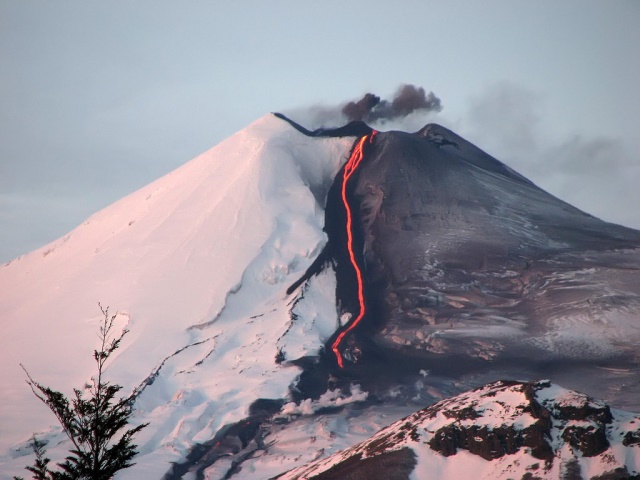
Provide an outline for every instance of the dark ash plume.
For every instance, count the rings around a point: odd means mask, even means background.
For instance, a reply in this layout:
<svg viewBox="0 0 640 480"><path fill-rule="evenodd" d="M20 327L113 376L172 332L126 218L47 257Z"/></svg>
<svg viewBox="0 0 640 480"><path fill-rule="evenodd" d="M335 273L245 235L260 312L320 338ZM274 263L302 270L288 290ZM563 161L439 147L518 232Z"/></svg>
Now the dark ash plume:
<svg viewBox="0 0 640 480"><path fill-rule="evenodd" d="M432 91L425 95L425 90L421 87L417 88L412 85L403 85L398 91L392 102L391 107L392 111L395 116L405 116L419 109L423 109L438 112L442 110L441 101Z"/></svg>
<svg viewBox="0 0 640 480"><path fill-rule="evenodd" d="M424 120L409 116L414 112L425 113L438 112L442 110L441 100L432 92L426 92L424 88L409 84L402 84L397 90L392 98L387 100L373 93L367 93L360 99L337 105L316 105L301 109L285 111L286 116L299 124L304 125L312 131L319 129L331 129L339 127L353 121L362 121L372 125L379 121L378 127L382 127L385 122L398 121L405 124L402 129L421 128L424 124Z"/></svg>
<svg viewBox="0 0 640 480"><path fill-rule="evenodd" d="M355 120L360 121L364 120L380 102L381 98L371 93L366 93L359 101L355 102L352 101L346 104L342 109L342 113L351 121Z"/></svg>
<svg viewBox="0 0 640 480"><path fill-rule="evenodd" d="M361 99L356 102L349 102L342 109L342 113L346 116L349 121L358 120L369 122L374 122L380 120L390 120L406 116L417 110L432 111L438 112L442 110L441 100L432 92L426 93L424 88L408 84L400 87L391 101L383 100L374 94L370 93L365 94Z"/></svg>

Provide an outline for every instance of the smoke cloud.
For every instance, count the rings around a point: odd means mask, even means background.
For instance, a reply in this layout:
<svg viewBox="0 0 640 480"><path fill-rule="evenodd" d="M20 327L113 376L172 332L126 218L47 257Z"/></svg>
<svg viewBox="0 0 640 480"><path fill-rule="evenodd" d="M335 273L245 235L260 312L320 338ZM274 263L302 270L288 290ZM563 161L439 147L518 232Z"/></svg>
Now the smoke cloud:
<svg viewBox="0 0 640 480"><path fill-rule="evenodd" d="M458 123L447 125L460 134L552 194L583 210L604 220L640 229L637 212L628 205L640 205L640 163L637 146L621 138L599 134L559 133L550 129L545 121L548 108L544 97L540 94L515 84L502 82L491 86L471 100L468 112Z"/></svg>
<svg viewBox="0 0 640 480"><path fill-rule="evenodd" d="M325 128L342 126L350 121L363 121L375 128L395 128L409 130L416 130L424 126L428 116L442 110L441 100L432 91L426 92L424 88L409 84L404 84L397 89L395 94L390 100L384 99L373 93L367 93L358 100L332 106L316 105L305 108L285 111L286 115L310 129Z"/></svg>
<svg viewBox="0 0 640 480"><path fill-rule="evenodd" d="M411 84L401 85L391 99L383 99L374 93L367 93L357 100L337 105L317 105L285 113L309 129L339 127L352 120L364 121L374 128L384 130L417 131L429 122L437 122L453 130L551 193L579 208L603 219L635 228L640 228L637 212L627 206L640 204L640 163L637 145L619 138L593 134L582 135L549 131L545 119L548 108L542 95L517 84L503 82L487 86L484 91L469 99L466 111L456 118L449 118L439 113L442 109L441 100L433 93Z"/></svg>
<svg viewBox="0 0 640 480"><path fill-rule="evenodd" d="M381 99L380 97L372 93L367 93L359 100L355 102L349 102L342 109L342 114L350 121L359 120L370 123L382 120L392 120L406 116L418 110L427 111L440 112L442 108L441 100L431 91L427 94L423 87L417 87L410 84L406 84L399 87L394 97L391 101Z"/></svg>
<svg viewBox="0 0 640 480"><path fill-rule="evenodd" d="M364 120L376 106L380 104L381 98L371 93L366 93L361 99L356 102L351 101L342 108L342 113L346 116L349 121L356 120Z"/></svg>

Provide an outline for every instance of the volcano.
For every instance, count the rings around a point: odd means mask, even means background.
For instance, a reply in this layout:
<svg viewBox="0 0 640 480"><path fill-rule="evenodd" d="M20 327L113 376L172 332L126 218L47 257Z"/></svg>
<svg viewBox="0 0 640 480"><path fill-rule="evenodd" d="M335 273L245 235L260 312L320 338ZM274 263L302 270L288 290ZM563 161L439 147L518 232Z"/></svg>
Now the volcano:
<svg viewBox="0 0 640 480"><path fill-rule="evenodd" d="M135 465L117 478L267 478L304 471L329 478L314 462L353 447L418 409L496 380L518 391L543 391L551 415L568 392L549 383L513 383L543 379L603 400L615 407L640 412L640 232L600 220L550 195L501 162L442 126L430 124L417 132L378 132L358 121L336 129L308 130L281 114L266 116L177 170L95 214L63 238L0 267L2 339L0 470L17 476L30 461L29 439L34 431L47 442L49 457L62 458L69 445L25 384L20 362L42 383L67 392L89 379L100 303L118 311L117 326L131 331L106 374L134 394L136 423L151 423L137 438L140 453ZM631 414L615 413L592 428L615 429L626 445L604 435L608 446L629 449L622 457L605 448L580 450L591 434L572 424L565 443L547 443L548 450L570 452L554 465L554 454L538 460L546 464L530 474L550 479L574 460L573 472L639 474L640 434ZM436 462L449 462L443 472L467 471L465 466L498 461L502 470L531 454L532 445L522 441L499 457L454 455L443 449L402 457L404 479ZM502 389L503 402L521 414L515 425L534 407ZM380 452L405 451L405 436ZM605 469L603 462L579 463L587 456L612 459ZM493 382L484 392L503 388Z"/></svg>

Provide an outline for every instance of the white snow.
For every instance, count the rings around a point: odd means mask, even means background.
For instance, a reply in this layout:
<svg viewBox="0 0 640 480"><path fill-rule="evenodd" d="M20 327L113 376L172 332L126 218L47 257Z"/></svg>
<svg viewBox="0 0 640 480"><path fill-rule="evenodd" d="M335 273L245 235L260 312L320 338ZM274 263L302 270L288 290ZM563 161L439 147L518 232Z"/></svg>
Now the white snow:
<svg viewBox="0 0 640 480"><path fill-rule="evenodd" d="M331 414L318 414L301 416L279 429L274 428L264 440L268 448L263 452L259 452L243 463L241 473L238 477L244 480L262 480L276 476L290 469L301 466L344 449L365 440L382 428L405 416L414 409L410 407L396 407L360 409L348 407L341 415ZM211 467L205 471L206 478L216 478Z"/></svg>
<svg viewBox="0 0 640 480"><path fill-rule="evenodd" d="M171 173L101 211L61 239L0 267L0 320L2 324L0 386L3 397L0 408L0 479L25 474L24 465L32 463L32 453L25 443L35 431L50 441L49 455L56 460L67 445L53 446L63 439L51 413L31 393L19 364L23 364L38 381L69 394L72 387L80 387L93 375L92 350L96 347L99 316L97 301L119 313L117 326L131 329L106 372L109 380L123 385L128 393L155 372L155 381L144 389L136 403L136 422L152 422L136 438L140 452L135 465L117 478L158 478L169 469L169 461L179 461L193 442L211 439L219 427L245 417L249 404L257 398L287 398L288 388L300 372L298 367L274 361L280 348L288 360L316 352L338 326L333 296L335 281L329 272L311 282L297 308L305 313L297 317L290 314L295 294L287 298L285 289L304 272L324 245L324 197L333 177L347 157L354 138L309 138L269 114Z"/></svg>

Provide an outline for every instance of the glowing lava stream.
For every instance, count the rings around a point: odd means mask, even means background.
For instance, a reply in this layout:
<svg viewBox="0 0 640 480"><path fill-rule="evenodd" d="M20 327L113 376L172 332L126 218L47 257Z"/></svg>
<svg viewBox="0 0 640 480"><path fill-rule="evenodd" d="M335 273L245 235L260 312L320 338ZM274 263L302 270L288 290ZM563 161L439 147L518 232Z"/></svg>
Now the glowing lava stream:
<svg viewBox="0 0 640 480"><path fill-rule="evenodd" d="M357 263L353 249L352 216L351 209L348 202L346 189L348 180L353 174L365 156L363 151L367 138L371 144L378 131L373 130L371 134L362 137L354 149L344 169L342 187L342 200L345 207L347 220L346 224L347 238L347 247L351 263L356 273L358 287L359 313L357 317L349 323L346 329L340 333L332 345L332 349L337 359L338 365L343 368L343 359L339 350L339 346L345 335L355 328L365 315L365 306L362 273Z"/></svg>

